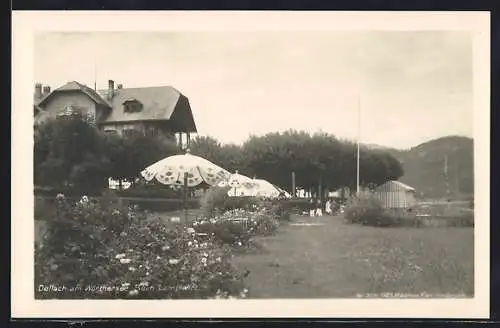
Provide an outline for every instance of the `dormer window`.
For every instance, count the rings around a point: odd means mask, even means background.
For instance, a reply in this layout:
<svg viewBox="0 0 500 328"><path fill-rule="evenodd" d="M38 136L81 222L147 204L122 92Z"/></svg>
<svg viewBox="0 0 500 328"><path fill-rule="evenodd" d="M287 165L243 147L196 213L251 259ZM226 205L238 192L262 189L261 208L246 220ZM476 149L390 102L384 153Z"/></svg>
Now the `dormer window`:
<svg viewBox="0 0 500 328"><path fill-rule="evenodd" d="M123 104L125 113L129 113L140 112L142 109L142 103L135 99L129 99L131 100L126 100Z"/></svg>

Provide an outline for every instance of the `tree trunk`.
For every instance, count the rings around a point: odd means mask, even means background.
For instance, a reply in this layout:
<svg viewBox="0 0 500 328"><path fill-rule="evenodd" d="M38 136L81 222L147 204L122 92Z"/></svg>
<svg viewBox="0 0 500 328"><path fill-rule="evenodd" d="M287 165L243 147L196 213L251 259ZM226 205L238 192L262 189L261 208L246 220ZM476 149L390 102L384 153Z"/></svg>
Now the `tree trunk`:
<svg viewBox="0 0 500 328"><path fill-rule="evenodd" d="M119 187L118 188L120 191L124 189L123 188L122 179L120 179L122 178L118 179Z"/></svg>

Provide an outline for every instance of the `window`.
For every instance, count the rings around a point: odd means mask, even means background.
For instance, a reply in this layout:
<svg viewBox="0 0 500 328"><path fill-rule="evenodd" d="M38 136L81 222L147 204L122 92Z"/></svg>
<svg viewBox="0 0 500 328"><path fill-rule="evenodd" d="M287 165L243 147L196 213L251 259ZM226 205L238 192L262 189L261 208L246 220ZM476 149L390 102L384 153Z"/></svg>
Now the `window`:
<svg viewBox="0 0 500 328"><path fill-rule="evenodd" d="M127 127L123 127L122 131L122 135L129 136L131 136L137 134L138 132L135 128L126 126Z"/></svg>
<svg viewBox="0 0 500 328"><path fill-rule="evenodd" d="M145 128L146 136L151 137L157 137L158 135L158 129L156 127L150 126Z"/></svg>
<svg viewBox="0 0 500 328"><path fill-rule="evenodd" d="M142 110L142 103L135 99L131 99L133 100L128 100L123 103L125 113L129 113L138 112Z"/></svg>
<svg viewBox="0 0 500 328"><path fill-rule="evenodd" d="M117 132L115 129L111 128L105 128L104 131L106 134L116 134Z"/></svg>

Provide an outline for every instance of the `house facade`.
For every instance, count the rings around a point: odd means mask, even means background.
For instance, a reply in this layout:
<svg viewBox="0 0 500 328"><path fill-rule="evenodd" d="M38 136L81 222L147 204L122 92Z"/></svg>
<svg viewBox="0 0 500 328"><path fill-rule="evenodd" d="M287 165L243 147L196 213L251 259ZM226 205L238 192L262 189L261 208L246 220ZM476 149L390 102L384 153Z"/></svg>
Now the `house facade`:
<svg viewBox="0 0 500 328"><path fill-rule="evenodd" d="M116 133L121 134L129 130L139 131L145 135L158 136L162 135L168 137L174 135L182 148L189 147L190 135L197 132L196 126L188 98L176 89L170 86L165 86L134 88L124 88L120 84L115 87L114 81L109 79L107 90L96 90L78 82L72 81L52 91L47 86L42 88L41 84L37 83L35 87L34 106L35 124L43 124L46 120L53 119L70 112L76 113L87 120L94 123L101 130L108 133Z"/></svg>

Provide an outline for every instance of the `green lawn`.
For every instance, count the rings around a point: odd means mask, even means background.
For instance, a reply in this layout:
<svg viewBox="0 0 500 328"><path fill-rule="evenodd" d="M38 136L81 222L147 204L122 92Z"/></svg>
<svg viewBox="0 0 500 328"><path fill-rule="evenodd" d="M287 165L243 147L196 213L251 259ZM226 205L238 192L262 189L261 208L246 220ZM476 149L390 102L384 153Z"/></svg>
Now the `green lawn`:
<svg viewBox="0 0 500 328"><path fill-rule="evenodd" d="M260 243L264 250L248 254L235 254L234 263L240 271L251 271L244 281L248 285L250 298L319 298L352 297L359 295L389 293L436 294L448 294L473 296L474 288L474 228L375 228L344 224L339 217L312 218L293 216L291 224L281 226L277 235L268 237L259 237L256 241ZM183 217L183 211L172 213L161 213L151 214L149 218L160 217L167 223L172 216ZM36 239L38 242L43 226L43 222L36 221ZM296 225L304 222L319 224L310 226ZM189 211L188 216L193 217L197 212Z"/></svg>
<svg viewBox="0 0 500 328"><path fill-rule="evenodd" d="M293 217L294 223L309 222L320 223L324 225L308 226L285 225L276 236L259 238L265 250L262 254L235 255L234 263L241 270L250 270L245 282L249 285L249 298L314 298L355 297L359 295L392 293L431 294L463 294L473 297L474 279L474 251L473 228L375 228L345 224L337 217L310 218L306 217Z"/></svg>

